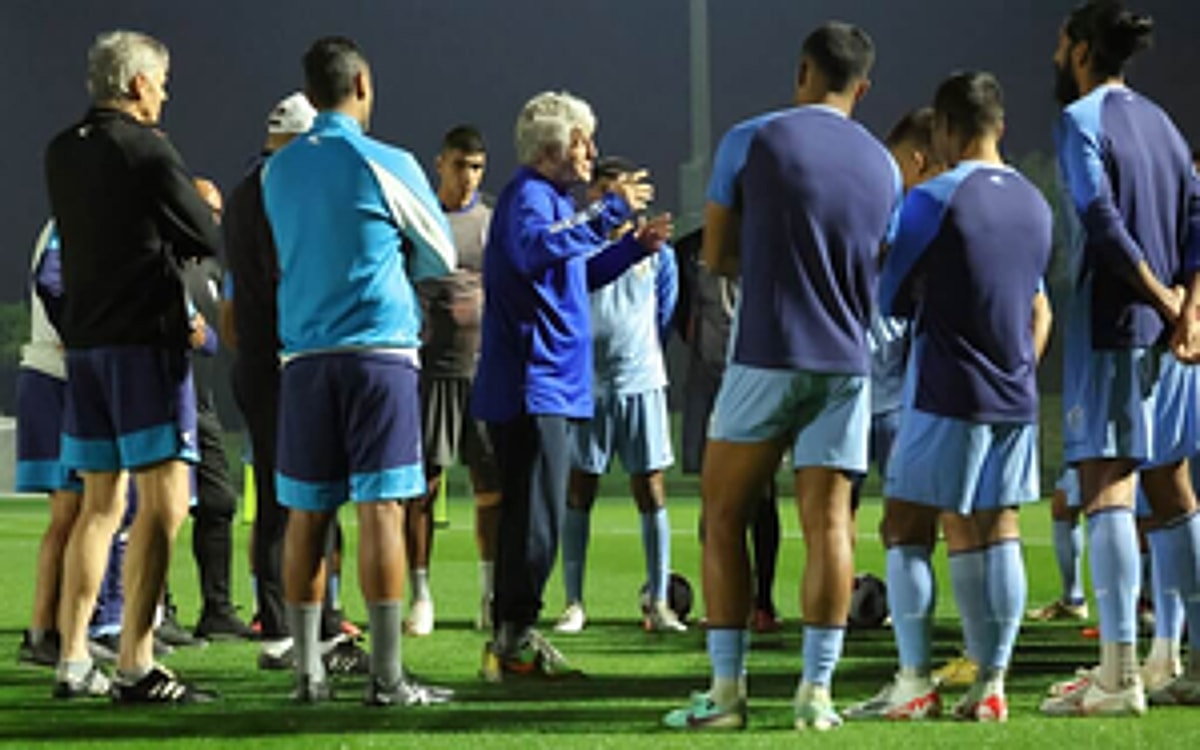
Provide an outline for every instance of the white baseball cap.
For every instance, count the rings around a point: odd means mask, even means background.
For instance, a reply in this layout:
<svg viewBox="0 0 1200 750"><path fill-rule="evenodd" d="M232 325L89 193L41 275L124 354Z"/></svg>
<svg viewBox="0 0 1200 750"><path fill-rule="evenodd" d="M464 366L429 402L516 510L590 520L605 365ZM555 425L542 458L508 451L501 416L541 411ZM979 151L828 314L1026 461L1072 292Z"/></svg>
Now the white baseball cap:
<svg viewBox="0 0 1200 750"><path fill-rule="evenodd" d="M303 93L295 92L278 103L270 113L267 119L267 129L269 134L301 134L307 132L311 128L317 112Z"/></svg>

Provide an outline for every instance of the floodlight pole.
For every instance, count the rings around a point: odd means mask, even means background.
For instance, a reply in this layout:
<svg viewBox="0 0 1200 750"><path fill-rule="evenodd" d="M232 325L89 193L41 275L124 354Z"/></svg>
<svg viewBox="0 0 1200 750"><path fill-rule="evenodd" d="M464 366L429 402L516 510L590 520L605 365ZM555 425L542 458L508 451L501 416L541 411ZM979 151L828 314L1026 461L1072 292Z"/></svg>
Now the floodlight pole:
<svg viewBox="0 0 1200 750"><path fill-rule="evenodd" d="M709 68L709 40L707 0L690 0L689 9L690 115L691 131L691 152L689 160L680 165L680 208L676 223L679 234L685 234L703 224L703 211L710 166L711 142L711 94Z"/></svg>

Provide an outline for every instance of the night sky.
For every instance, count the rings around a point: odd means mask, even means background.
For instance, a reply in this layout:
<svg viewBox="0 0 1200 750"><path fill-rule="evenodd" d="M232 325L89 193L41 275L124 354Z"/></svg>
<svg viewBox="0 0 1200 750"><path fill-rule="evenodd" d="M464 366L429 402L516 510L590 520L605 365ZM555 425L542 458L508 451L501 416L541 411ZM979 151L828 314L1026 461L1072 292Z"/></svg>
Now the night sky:
<svg viewBox="0 0 1200 750"><path fill-rule="evenodd" d="M21 298L32 241L47 211L41 159L46 141L85 110L85 52L96 32L122 26L146 31L165 41L172 52L170 95L162 123L192 169L230 189L262 142L264 115L277 99L301 86L300 56L313 38L335 32L356 38L373 66L377 95L373 134L411 150L430 167L443 130L460 122L476 122L491 140L491 162L485 188L497 192L513 168L512 125L517 110L531 95L545 89L567 89L590 100L600 119L600 150L625 155L648 164L657 176L661 208L677 208L678 164L689 156L687 0L516 0L330 0L170 2L142 0L4 0L0 6L0 45L8 72L7 114L0 122L0 237L0 303ZM861 24L873 36L879 53L871 91L858 114L879 136L904 112L929 100L938 81L953 69L976 68L996 73L1007 91L1009 157L1051 149L1050 130L1055 116L1050 60L1059 24L1074 0L710 0L713 142L736 120L789 103L800 42L814 25L833 17ZM1130 70L1130 82L1166 107L1187 138L1200 139L1200 102L1193 73L1200 68L1200 3L1193 0L1140 0L1131 7L1156 17L1157 45Z"/></svg>

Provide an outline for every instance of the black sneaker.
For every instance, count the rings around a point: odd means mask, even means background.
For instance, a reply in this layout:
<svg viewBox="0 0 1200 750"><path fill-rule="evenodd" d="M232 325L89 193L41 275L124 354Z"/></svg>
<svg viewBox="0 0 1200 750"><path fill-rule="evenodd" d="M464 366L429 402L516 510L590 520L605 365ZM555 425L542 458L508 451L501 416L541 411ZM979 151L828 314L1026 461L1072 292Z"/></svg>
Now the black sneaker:
<svg viewBox="0 0 1200 750"><path fill-rule="evenodd" d="M60 637L57 631L46 631L41 640L35 644L32 640L30 632L26 630L23 634L23 638L18 650L18 662L30 665L55 667L58 663L60 651Z"/></svg>
<svg viewBox="0 0 1200 750"><path fill-rule="evenodd" d="M299 676L297 683L291 694L291 698L295 703L312 704L332 700L333 692L328 680L317 680L308 675Z"/></svg>
<svg viewBox="0 0 1200 750"><path fill-rule="evenodd" d="M119 634L107 634L87 638L87 647L90 657L95 661L112 664L117 661L119 653Z"/></svg>
<svg viewBox="0 0 1200 750"><path fill-rule="evenodd" d="M117 661L119 654L120 638L119 634L108 634L89 638L87 644L88 651L93 660L111 664ZM166 643L155 634L152 644L154 658L159 659L174 653L174 648Z"/></svg>
<svg viewBox="0 0 1200 750"><path fill-rule="evenodd" d="M128 704L182 704L205 703L216 701L219 696L216 692L202 689L180 680L170 671L160 665L155 665L143 678L131 684L116 680L112 684L112 698L115 703Z"/></svg>
<svg viewBox="0 0 1200 750"><path fill-rule="evenodd" d="M153 654L156 659L164 657L174 653L175 649L156 634L155 634L152 641Z"/></svg>
<svg viewBox="0 0 1200 750"><path fill-rule="evenodd" d="M55 699L71 699L83 697L102 697L109 696L114 688L113 683L94 662L88 671L80 680L64 679L56 679L52 694Z"/></svg>
<svg viewBox="0 0 1200 750"><path fill-rule="evenodd" d="M326 669L330 674L345 675L364 675L370 673L370 656L358 643L351 639L342 637L329 649L323 654L322 658Z"/></svg>
<svg viewBox="0 0 1200 750"><path fill-rule="evenodd" d="M156 640L160 640L169 646L178 648L197 647L203 647L208 644L204 639L195 637L177 621L173 613L169 611L164 617L161 623L155 630Z"/></svg>
<svg viewBox="0 0 1200 750"><path fill-rule="evenodd" d="M256 635L250 626L241 620L231 606L216 612L205 610L202 614L194 630L194 636L201 639L216 640L230 640L253 639Z"/></svg>
<svg viewBox="0 0 1200 750"><path fill-rule="evenodd" d="M393 685L389 686L374 678L369 681L364 698L364 704L370 706L418 706L443 704L452 700L454 693L452 689L422 684L417 682L406 675Z"/></svg>

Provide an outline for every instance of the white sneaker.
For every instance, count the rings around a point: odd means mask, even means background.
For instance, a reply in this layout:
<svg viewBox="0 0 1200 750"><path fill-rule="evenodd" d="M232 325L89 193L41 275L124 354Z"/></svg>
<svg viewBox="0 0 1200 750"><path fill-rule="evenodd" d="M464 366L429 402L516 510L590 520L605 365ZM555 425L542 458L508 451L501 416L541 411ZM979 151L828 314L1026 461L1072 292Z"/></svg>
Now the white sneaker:
<svg viewBox="0 0 1200 750"><path fill-rule="evenodd" d="M828 688L818 687L804 683L798 690L793 702L794 727L798 730L824 732L840 727L844 721L835 709Z"/></svg>
<svg viewBox="0 0 1200 750"><path fill-rule="evenodd" d="M951 710L954 717L960 720L995 723L1008 721L1009 712L1007 700L1000 683L990 682L976 682Z"/></svg>
<svg viewBox="0 0 1200 750"><path fill-rule="evenodd" d="M1046 692L1048 696L1054 698L1062 697L1069 694L1086 688L1090 682L1096 678L1100 667L1078 667L1073 678L1057 681L1051 684Z"/></svg>
<svg viewBox="0 0 1200 750"><path fill-rule="evenodd" d="M1157 691L1173 681L1182 674L1182 666L1179 661L1161 660L1157 659L1153 660L1147 659L1140 668L1140 674L1151 705L1157 705L1153 695Z"/></svg>
<svg viewBox="0 0 1200 750"><path fill-rule="evenodd" d="M1164 684L1160 685L1153 689L1147 689L1148 702L1152 705L1178 705L1195 706L1200 705L1200 680L1187 675L1179 675Z"/></svg>
<svg viewBox="0 0 1200 750"><path fill-rule="evenodd" d="M687 632L687 626L679 620L676 614L665 601L660 600L653 603L650 607L647 615L643 621L643 628L648 632Z"/></svg>
<svg viewBox="0 0 1200 750"><path fill-rule="evenodd" d="M1088 619L1089 615L1088 605L1086 601L1076 604L1060 599L1039 608L1028 610L1026 614L1027 618L1036 621L1046 622L1055 621L1083 621Z"/></svg>
<svg viewBox="0 0 1200 750"><path fill-rule="evenodd" d="M432 599L422 599L413 602L411 606L409 616L404 622L404 634L415 637L429 636L434 630L434 605Z"/></svg>
<svg viewBox="0 0 1200 750"><path fill-rule="evenodd" d="M897 675L893 682L887 685L875 696L867 701L848 707L843 713L845 718L851 720L921 720L940 716L942 709L941 699L936 683L928 677L909 677Z"/></svg>
<svg viewBox="0 0 1200 750"><path fill-rule="evenodd" d="M587 620L585 612L582 604L578 602L572 602L567 606L554 627L554 631L563 634L575 634L581 632L584 628Z"/></svg>
<svg viewBox="0 0 1200 750"><path fill-rule="evenodd" d="M1042 713L1052 716L1140 716L1146 712L1146 694L1140 678L1136 678L1128 685L1113 691L1105 690L1092 675L1077 680L1075 688L1057 696L1045 699L1041 705Z"/></svg>

